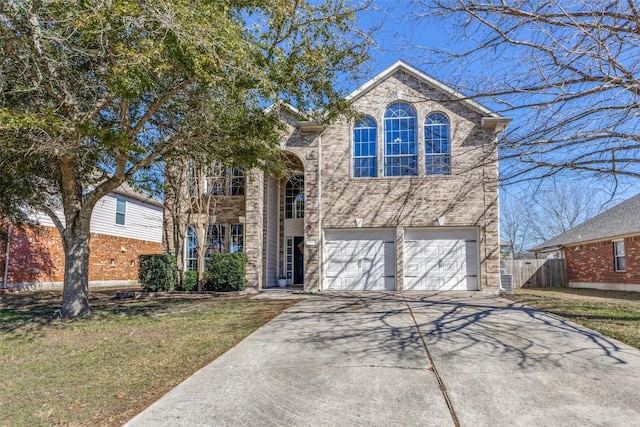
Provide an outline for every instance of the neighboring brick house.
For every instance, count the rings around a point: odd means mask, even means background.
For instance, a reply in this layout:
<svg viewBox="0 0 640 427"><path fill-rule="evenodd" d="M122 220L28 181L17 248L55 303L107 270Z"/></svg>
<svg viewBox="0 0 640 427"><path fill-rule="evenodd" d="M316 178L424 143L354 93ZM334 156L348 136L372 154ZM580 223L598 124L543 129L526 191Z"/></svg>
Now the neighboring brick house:
<svg viewBox="0 0 640 427"><path fill-rule="evenodd" d="M640 291L640 193L614 207L570 229L532 249L532 251L543 255L560 253L560 257L565 258L568 286L573 287L628 291Z"/></svg>
<svg viewBox="0 0 640 427"><path fill-rule="evenodd" d="M113 192L99 200L94 209L91 220L91 227L89 281L89 286L129 285L138 283L138 255L143 254L162 253L162 224L163 206L159 201L124 184ZM9 243L9 257L6 256L6 246L3 242L0 248L0 277L4 278L5 265L8 265L5 287L13 289L28 289L54 287L62 287L64 272L64 255L62 242L58 231L49 217L41 213L35 213L30 218L31 225L12 225Z"/></svg>
<svg viewBox="0 0 640 427"><path fill-rule="evenodd" d="M325 127L306 120L301 113L288 106L274 107L289 129L283 134L281 148L289 167L285 178L268 176L257 170L247 171L243 177L244 189L234 196L231 192L215 197L215 226L209 234L209 249L226 251L242 248L248 255L248 288L255 290L275 286L277 277L284 273L290 285L303 285L305 290L485 290L497 292L499 288L498 173L496 138L509 121L405 63L398 61L348 96L355 110L362 115L358 120L340 119ZM185 267L193 270L197 240L195 228L182 224L186 231L185 243L174 237L180 233L166 233L164 245L171 253L185 244Z"/></svg>

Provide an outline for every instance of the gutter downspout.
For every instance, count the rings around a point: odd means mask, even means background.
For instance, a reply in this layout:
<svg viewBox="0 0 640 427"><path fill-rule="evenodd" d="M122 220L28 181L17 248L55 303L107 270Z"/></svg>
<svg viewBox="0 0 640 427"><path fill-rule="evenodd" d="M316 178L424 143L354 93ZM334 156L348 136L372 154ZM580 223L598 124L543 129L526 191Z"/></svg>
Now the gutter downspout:
<svg viewBox="0 0 640 427"><path fill-rule="evenodd" d="M318 271L319 275L318 282L318 291L321 291L323 287L323 253L324 237L322 222L322 146L322 133L318 137L318 228L317 232L318 234L318 264L319 266Z"/></svg>
<svg viewBox="0 0 640 427"><path fill-rule="evenodd" d="M10 256L10 247L11 241L12 225L13 224L9 223L7 229L7 240L5 254L2 288L0 288L0 292L6 292L8 289L7 285L8 277L8 272Z"/></svg>

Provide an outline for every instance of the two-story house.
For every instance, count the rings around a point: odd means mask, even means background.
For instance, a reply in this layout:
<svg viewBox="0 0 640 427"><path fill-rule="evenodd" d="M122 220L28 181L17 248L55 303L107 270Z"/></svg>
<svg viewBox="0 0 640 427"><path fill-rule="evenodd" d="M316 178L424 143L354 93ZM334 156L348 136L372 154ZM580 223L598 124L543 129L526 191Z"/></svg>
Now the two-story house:
<svg viewBox="0 0 640 427"><path fill-rule="evenodd" d="M137 191L125 183L98 201L92 213L89 266L89 286L117 286L138 284L138 259L141 254L162 253L162 230L163 206L161 202L144 193ZM8 243L0 245L0 274L2 278L2 288L17 289L33 289L59 287L63 285L65 261L62 241L59 233L52 220L42 212L32 212L28 219L30 224L16 225L6 228L8 224L2 224L4 229L8 231ZM63 211L56 212L60 220L64 223Z"/></svg>
<svg viewBox="0 0 640 427"><path fill-rule="evenodd" d="M302 285L305 290L499 290L498 184L497 137L509 121L404 62L398 61L349 95L348 99L360 116L357 120L341 119L325 127L306 121L303 114L290 107L274 108L288 127L280 145L289 167L284 178L268 176L256 169L241 173L228 170L217 176L226 188L217 190L214 222L209 228L207 250L245 251L249 261L247 275L249 290L275 286L278 275L286 275L289 285ZM193 269L198 236L195 228L186 225L185 241L176 241L171 233L165 235L165 247L171 249L184 244L185 268ZM234 188L233 183L242 184L242 189Z"/></svg>

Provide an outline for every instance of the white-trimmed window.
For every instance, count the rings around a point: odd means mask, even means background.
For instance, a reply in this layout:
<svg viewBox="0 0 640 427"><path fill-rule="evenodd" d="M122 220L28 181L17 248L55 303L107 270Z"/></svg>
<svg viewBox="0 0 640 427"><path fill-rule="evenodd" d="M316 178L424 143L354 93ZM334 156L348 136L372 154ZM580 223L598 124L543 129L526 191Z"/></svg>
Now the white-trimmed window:
<svg viewBox="0 0 640 427"><path fill-rule="evenodd" d="M425 120L424 127L425 157L425 175L447 175L451 173L450 160L450 126L448 118L443 113L434 113L427 116Z"/></svg>
<svg viewBox="0 0 640 427"><path fill-rule="evenodd" d="M613 241L614 255L614 259L615 271L625 271L625 254L624 241Z"/></svg>
<svg viewBox="0 0 640 427"><path fill-rule="evenodd" d="M236 252L244 252L244 243L243 224L230 224L230 239L229 252L235 253Z"/></svg>
<svg viewBox="0 0 640 427"><path fill-rule="evenodd" d="M244 241L243 224L212 224L207 227L207 243L204 254L205 266L213 253L230 252L244 252ZM187 230L185 260L185 269L191 271L196 271L198 266L198 247L199 239L197 230L194 225L190 225ZM229 246L226 242L230 242Z"/></svg>
<svg viewBox="0 0 640 427"><path fill-rule="evenodd" d="M393 104L387 108L384 117L384 136L385 142L384 165L384 172L385 176L411 176L418 175L417 120L417 116L414 108L406 103L399 102Z"/></svg>
<svg viewBox="0 0 640 427"><path fill-rule="evenodd" d="M189 193L192 197L198 194L208 194L216 196L241 196L245 195L245 183L246 185L245 170L243 167L225 167L219 162L215 162L206 167L196 167L193 163L193 161L189 161L188 168L188 179Z"/></svg>
<svg viewBox="0 0 640 427"><path fill-rule="evenodd" d="M244 168L231 168L229 171L230 179L229 177L230 183L230 195L235 196L245 195L245 181Z"/></svg>
<svg viewBox="0 0 640 427"><path fill-rule="evenodd" d="M119 225L125 225L126 209L126 201L124 198L118 197L116 199L116 210L115 223Z"/></svg>
<svg viewBox="0 0 640 427"><path fill-rule="evenodd" d="M185 269L188 271L196 271L198 262L197 250L198 246L198 239L196 230L194 226L190 225L187 230L186 246L185 259Z"/></svg>
<svg viewBox="0 0 640 427"><path fill-rule="evenodd" d="M226 171L219 162L215 162L214 164L207 168L206 173L206 184L205 193L209 193L212 195L224 195L228 194L226 186Z"/></svg>
<svg viewBox="0 0 640 427"><path fill-rule="evenodd" d="M285 218L289 219L304 218L304 204L305 200L304 193L304 179L303 175L296 175L288 180L285 187Z"/></svg>
<svg viewBox="0 0 640 427"><path fill-rule="evenodd" d="M377 123L372 117L364 117L355 123L353 131L353 177L377 177Z"/></svg>

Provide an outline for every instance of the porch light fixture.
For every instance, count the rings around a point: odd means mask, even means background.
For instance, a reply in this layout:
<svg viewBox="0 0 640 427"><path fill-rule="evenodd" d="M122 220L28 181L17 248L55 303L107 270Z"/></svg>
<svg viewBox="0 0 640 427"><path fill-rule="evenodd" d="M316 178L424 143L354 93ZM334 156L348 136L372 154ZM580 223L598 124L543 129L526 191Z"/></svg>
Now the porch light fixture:
<svg viewBox="0 0 640 427"><path fill-rule="evenodd" d="M445 217L443 216L441 216L437 218L437 222L439 226L443 226L445 223Z"/></svg>
<svg viewBox="0 0 640 427"><path fill-rule="evenodd" d="M361 218L357 218L355 219L356 227L361 228L363 223L363 219Z"/></svg>

